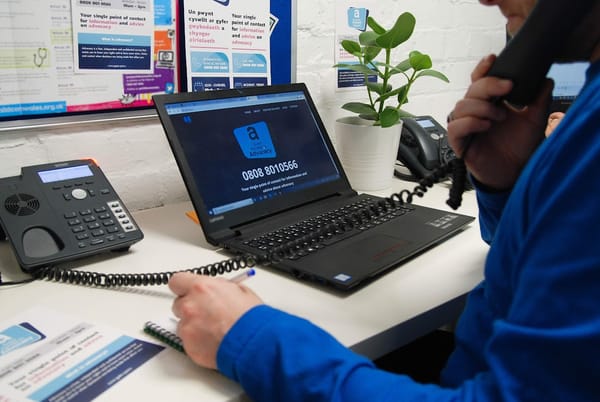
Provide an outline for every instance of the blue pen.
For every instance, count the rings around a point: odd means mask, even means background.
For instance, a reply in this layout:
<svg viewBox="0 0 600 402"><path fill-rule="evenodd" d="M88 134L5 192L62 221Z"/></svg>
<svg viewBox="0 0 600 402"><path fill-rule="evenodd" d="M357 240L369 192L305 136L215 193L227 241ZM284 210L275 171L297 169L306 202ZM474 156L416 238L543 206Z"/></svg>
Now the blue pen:
<svg viewBox="0 0 600 402"><path fill-rule="evenodd" d="M228 280L235 283L239 283L255 275L256 273L255 269L254 268L250 268L250 269L240 273L233 277Z"/></svg>

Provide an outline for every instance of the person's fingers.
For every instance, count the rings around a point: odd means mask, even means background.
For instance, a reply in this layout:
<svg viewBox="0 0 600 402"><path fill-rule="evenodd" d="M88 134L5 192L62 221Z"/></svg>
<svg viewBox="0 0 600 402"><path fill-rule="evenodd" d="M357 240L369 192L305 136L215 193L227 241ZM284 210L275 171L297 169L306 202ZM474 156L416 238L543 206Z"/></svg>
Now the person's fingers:
<svg viewBox="0 0 600 402"><path fill-rule="evenodd" d="M485 76L490 69L496 59L496 57L493 53L484 57L477 65L474 69L471 74L471 82L475 82Z"/></svg>
<svg viewBox="0 0 600 402"><path fill-rule="evenodd" d="M484 77L475 82L470 85L465 94L464 98L467 99L469 98L481 100L489 102L497 98L500 98L508 94L513 89L513 84L511 80L491 77Z"/></svg>
<svg viewBox="0 0 600 402"><path fill-rule="evenodd" d="M564 116L564 112L554 112L549 115L546 129L545 130L545 135L548 136L551 134L558 125Z"/></svg>
<svg viewBox="0 0 600 402"><path fill-rule="evenodd" d="M464 118L453 120L448 125L448 133L456 133L448 136L448 141L450 146L453 150L457 157L462 158L464 157L465 148L470 140L470 137L475 133L485 132L491 128L492 123L490 120L473 118L474 117L464 117Z"/></svg>
<svg viewBox="0 0 600 402"><path fill-rule="evenodd" d="M466 98L457 102L452 114L453 118L452 120L456 120L465 117L469 117L477 119L482 119L494 121L501 121L505 119L507 114L505 108L497 104L487 101L483 101L471 98Z"/></svg>
<svg viewBox="0 0 600 402"><path fill-rule="evenodd" d="M187 294L195 279L199 276L189 272L180 272L174 274L170 279L168 283L169 288L175 295L180 296Z"/></svg>

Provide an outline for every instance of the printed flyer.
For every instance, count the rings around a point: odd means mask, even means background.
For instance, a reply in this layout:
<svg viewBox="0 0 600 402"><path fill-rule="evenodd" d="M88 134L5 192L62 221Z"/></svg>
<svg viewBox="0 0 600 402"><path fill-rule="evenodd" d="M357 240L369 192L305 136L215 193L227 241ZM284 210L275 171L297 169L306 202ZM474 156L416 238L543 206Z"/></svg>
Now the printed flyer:
<svg viewBox="0 0 600 402"><path fill-rule="evenodd" d="M51 116L82 112L117 111L133 108L152 108L152 95L158 93L171 93L177 90L176 48L176 0L12 0L0 2L0 16L4 17L0 29L0 121L43 116Z"/></svg>
<svg viewBox="0 0 600 402"><path fill-rule="evenodd" d="M336 5L336 20L335 51L335 64L343 63L348 64L357 63L356 57L346 51L341 45L342 40L352 40L358 42L360 33L364 32L367 28L367 18L376 6L376 2L372 0L337 0ZM344 90L353 89L364 86L364 78L363 74L347 69L338 68L337 73L337 90ZM370 81L376 81L376 75L368 77Z"/></svg>
<svg viewBox="0 0 600 402"><path fill-rule="evenodd" d="M0 402L61 400L62 402L91 400L123 379L137 368L161 351L164 347L122 334L112 328L102 327L86 321L44 308L38 307L21 313L13 319L0 323Z"/></svg>
<svg viewBox="0 0 600 402"><path fill-rule="evenodd" d="M184 5L184 22L185 30L187 84L188 91L198 91L263 86L270 84L270 32L278 21L269 16L269 0L231 0L227 1L185 0Z"/></svg>

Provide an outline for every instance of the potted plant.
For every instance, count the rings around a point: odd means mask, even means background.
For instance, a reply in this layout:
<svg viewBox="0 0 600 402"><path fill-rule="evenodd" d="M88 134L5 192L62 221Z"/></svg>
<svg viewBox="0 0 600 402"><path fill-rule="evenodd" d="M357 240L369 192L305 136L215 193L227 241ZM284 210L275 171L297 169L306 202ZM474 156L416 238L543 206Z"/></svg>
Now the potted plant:
<svg viewBox="0 0 600 402"><path fill-rule="evenodd" d="M415 50L409 52L408 57L396 64L392 63L392 51L411 37L415 26L416 20L413 14L406 12L398 17L393 27L387 31L370 16L367 20L368 29L359 35L359 42L344 39L341 43L344 50L357 58L358 63L345 63L335 64L337 68L350 70L363 74L369 102L348 102L341 107L357 115L344 117L336 121L336 143L340 158L353 187L358 190L379 190L389 187L391 183L402 125L402 117L413 116L401 108L408 102L410 90L417 79L428 76L449 82L448 78L441 72L431 69L432 63L430 56ZM401 84L395 88L393 84L399 80ZM383 60L377 59L383 51ZM368 129L371 133L365 134Z"/></svg>

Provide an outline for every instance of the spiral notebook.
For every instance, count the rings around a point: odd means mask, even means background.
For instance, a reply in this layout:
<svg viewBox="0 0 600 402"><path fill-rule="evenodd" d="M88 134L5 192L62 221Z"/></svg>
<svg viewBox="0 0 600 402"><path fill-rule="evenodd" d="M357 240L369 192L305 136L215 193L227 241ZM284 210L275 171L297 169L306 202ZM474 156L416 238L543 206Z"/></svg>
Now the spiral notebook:
<svg viewBox="0 0 600 402"><path fill-rule="evenodd" d="M176 335L176 328L177 324L175 319L163 319L148 321L144 324L144 332L163 343L181 352L185 353L182 340Z"/></svg>
<svg viewBox="0 0 600 402"><path fill-rule="evenodd" d="M157 111L207 241L233 252L265 256L262 241L268 238L266 247L280 240L287 246L299 225L318 222L355 211L368 215L385 199L367 194L358 194L350 185L330 139L304 83L204 92L179 93L153 96ZM475 218L446 211L413 205L406 210L389 212L384 216L332 237L272 263L269 267L287 272L298 278L309 280L345 291L355 289L460 231ZM303 225L303 233L315 232ZM280 237L271 241L272 235Z"/></svg>

